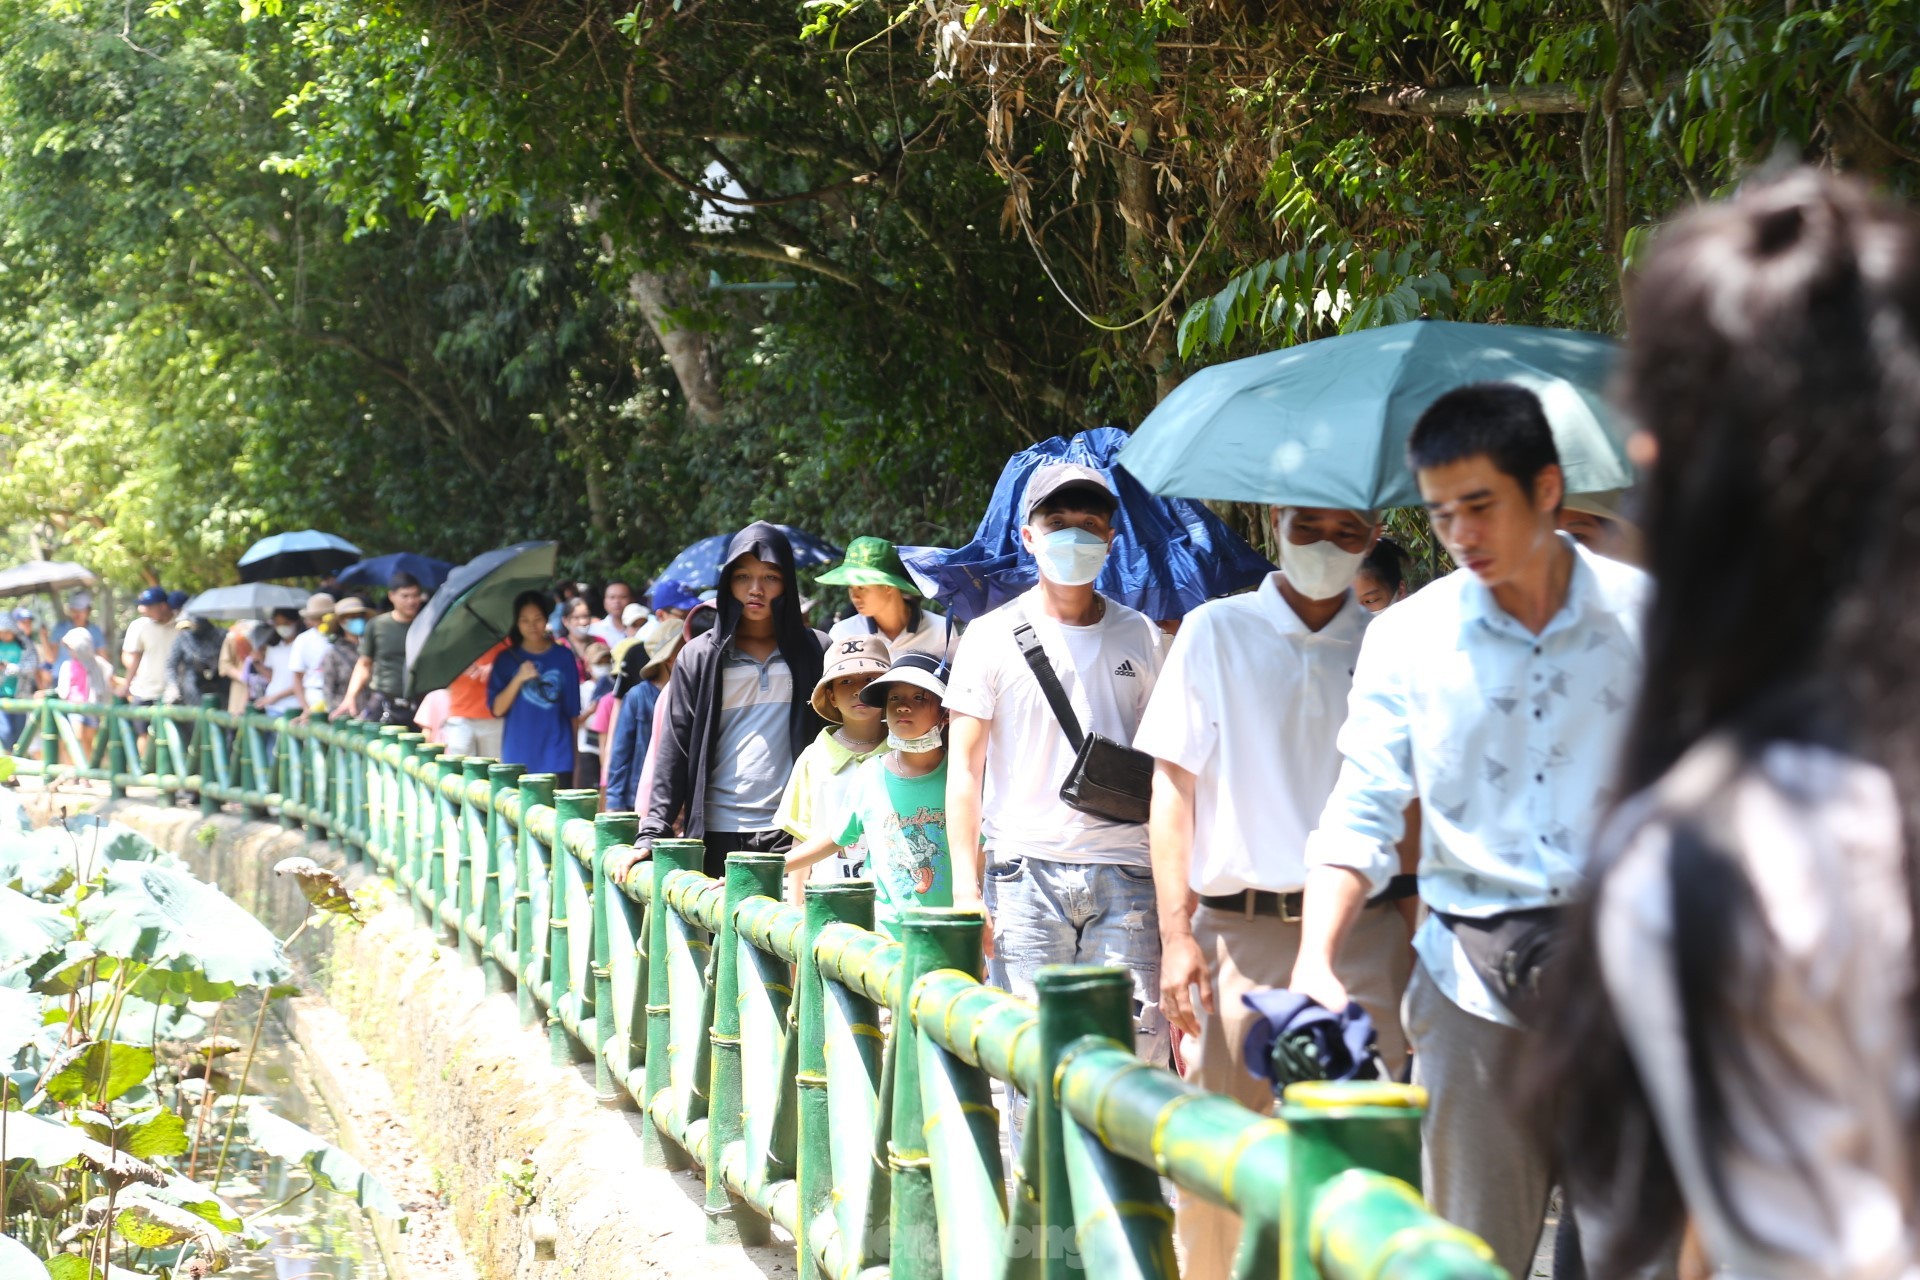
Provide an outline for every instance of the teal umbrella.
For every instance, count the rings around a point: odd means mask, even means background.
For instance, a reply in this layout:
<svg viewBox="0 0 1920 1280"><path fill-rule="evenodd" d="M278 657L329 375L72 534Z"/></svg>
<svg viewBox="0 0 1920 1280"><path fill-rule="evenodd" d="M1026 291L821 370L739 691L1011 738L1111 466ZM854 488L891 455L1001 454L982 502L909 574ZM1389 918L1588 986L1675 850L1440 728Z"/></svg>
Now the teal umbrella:
<svg viewBox="0 0 1920 1280"><path fill-rule="evenodd" d="M1194 374L1154 409L1119 456L1119 463L1156 494L1193 498L1356 509L1417 505L1421 500L1404 456L1407 438L1418 416L1442 393L1474 381L1508 381L1528 387L1540 395L1553 428L1570 494L1628 488L1635 478L1624 451L1626 427L1606 400L1606 387L1620 347L1603 335L1528 327L1422 320L1341 335L1210 367Z"/></svg>
<svg viewBox="0 0 1920 1280"><path fill-rule="evenodd" d="M513 629L512 602L523 590L546 590L553 581L557 542L536 540L489 551L454 570L409 626L406 647L408 697L416 699L446 686Z"/></svg>

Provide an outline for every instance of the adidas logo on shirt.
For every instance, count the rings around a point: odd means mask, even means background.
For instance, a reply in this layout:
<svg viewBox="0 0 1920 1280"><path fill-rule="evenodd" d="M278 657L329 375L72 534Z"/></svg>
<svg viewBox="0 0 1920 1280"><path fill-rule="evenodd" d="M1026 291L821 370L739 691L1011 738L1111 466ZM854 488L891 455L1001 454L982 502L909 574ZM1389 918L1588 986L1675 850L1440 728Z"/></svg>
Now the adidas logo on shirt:
<svg viewBox="0 0 1920 1280"><path fill-rule="evenodd" d="M1137 672L1129 660L1123 660L1121 664L1113 670L1115 675L1130 678L1137 678Z"/></svg>

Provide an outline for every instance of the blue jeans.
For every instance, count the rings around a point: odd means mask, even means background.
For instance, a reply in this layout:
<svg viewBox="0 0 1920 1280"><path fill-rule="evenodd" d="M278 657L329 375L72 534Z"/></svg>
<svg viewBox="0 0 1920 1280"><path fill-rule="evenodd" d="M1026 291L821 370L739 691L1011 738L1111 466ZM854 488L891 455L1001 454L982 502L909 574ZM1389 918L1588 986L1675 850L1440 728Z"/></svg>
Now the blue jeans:
<svg viewBox="0 0 1920 1280"><path fill-rule="evenodd" d="M995 954L989 962L989 982L1029 1001L1035 997L1035 974L1043 965L1084 964L1123 967L1131 974L1134 988L1136 1053L1156 1067L1169 1063L1169 1030L1158 1006L1160 946L1152 871L1146 866L1060 862L1015 856L992 863L984 874L983 899L992 921ZM1024 1120L1025 1100L1009 1088L1009 1118L1016 1141Z"/></svg>

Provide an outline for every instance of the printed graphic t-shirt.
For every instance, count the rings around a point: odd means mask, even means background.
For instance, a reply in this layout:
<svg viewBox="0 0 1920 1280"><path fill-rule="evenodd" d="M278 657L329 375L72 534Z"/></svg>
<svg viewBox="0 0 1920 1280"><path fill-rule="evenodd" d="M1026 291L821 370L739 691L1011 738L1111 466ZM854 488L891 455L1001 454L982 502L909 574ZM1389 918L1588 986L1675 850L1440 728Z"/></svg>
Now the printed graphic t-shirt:
<svg viewBox="0 0 1920 1280"><path fill-rule="evenodd" d="M902 910L914 906L945 907L952 906L952 879L945 808L947 760L926 776L901 778L888 764L890 756L879 756L859 765L849 800L849 809L835 842L845 846L865 838L869 873L875 884L875 928L890 937L897 937L896 923Z"/></svg>

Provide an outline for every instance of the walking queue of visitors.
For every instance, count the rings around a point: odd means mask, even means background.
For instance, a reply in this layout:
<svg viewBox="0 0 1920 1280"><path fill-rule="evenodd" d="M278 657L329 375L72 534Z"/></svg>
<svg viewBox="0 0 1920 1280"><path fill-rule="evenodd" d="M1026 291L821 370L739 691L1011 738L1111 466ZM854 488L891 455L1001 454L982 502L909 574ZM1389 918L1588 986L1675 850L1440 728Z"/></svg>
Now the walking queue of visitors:
<svg viewBox="0 0 1920 1280"><path fill-rule="evenodd" d="M1028 996L1045 964L1119 965L1133 977L1138 1053L1264 1112L1273 1096L1244 1059L1249 993L1281 987L1372 1022L1384 1072L1424 1086L1423 1191L1441 1216L1484 1239L1510 1275L1528 1275L1556 1187L1566 1235L1592 1275L1670 1274L1686 1241L1689 1274L1858 1278L1913 1276L1920 1083L1913 903L1920 888L1920 718L1907 668L1920 621L1920 220L1840 180L1803 173L1759 185L1670 229L1628 291L1629 346L1620 394L1636 423L1637 494L1571 494L1542 401L1520 385L1477 383L1440 395L1414 425L1406 453L1436 540L1457 567L1415 591L1415 558L1383 534L1381 512L1292 506L1269 511L1280 568L1250 593L1206 602L1170 629L1095 590L1115 537L1116 493L1099 470L1058 462L1032 472L1017 511L1038 584L962 629L927 606L889 541L861 536L817 583L847 587L855 612L823 633L807 624L793 549L779 526L755 522L732 537L711 602L680 582L607 585L597 615L585 583L518 598L511 633L458 677L436 710L406 698L405 634L425 595L396 578L388 612L321 594L259 629L171 626L177 602L149 587L114 675L79 592L58 637L36 633L30 613L0 616L0 694L50 686L66 699L193 700L231 680L239 706L427 725L458 750L605 788L607 808L639 814L639 838L606 868L623 881L663 837L700 838L713 876L733 851L785 853L794 893L811 877L870 877L882 932L914 905L982 910L992 984ZM1225 1280L1241 1245L1236 1215L1183 1195L1175 1219L1186 1276ZM1140 782L1082 787L1097 755Z"/></svg>

